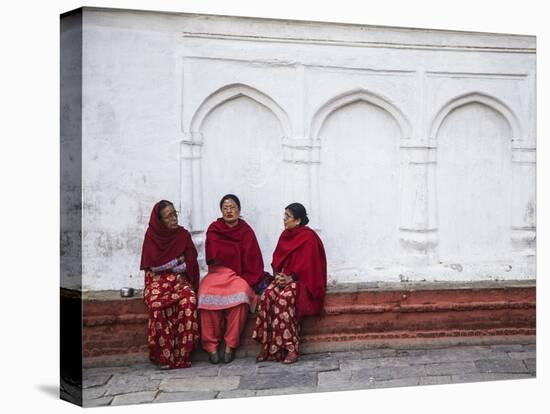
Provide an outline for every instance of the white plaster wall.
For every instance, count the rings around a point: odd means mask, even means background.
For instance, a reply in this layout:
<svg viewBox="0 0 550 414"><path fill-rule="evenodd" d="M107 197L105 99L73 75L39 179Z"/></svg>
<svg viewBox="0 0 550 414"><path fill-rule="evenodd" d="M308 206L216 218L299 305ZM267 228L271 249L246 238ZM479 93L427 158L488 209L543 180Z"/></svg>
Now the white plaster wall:
<svg viewBox="0 0 550 414"><path fill-rule="evenodd" d="M283 206L294 201L302 202L310 212L311 224L325 241L331 282L431 280L535 279L535 41L534 37L191 15L85 9L83 21L83 290L98 290L142 285L139 262L142 239L153 203L163 198L172 199L181 211L181 223L191 230L202 257L205 227L216 217L219 198L228 191L238 194L243 204L242 213L256 231L268 270L272 251L282 228Z"/></svg>

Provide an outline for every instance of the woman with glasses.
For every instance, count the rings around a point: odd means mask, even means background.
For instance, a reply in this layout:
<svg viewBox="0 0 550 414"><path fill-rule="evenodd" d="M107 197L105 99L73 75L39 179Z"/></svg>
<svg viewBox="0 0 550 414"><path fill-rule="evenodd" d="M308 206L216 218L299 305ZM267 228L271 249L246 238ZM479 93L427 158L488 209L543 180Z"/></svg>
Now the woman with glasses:
<svg viewBox="0 0 550 414"><path fill-rule="evenodd" d="M226 194L220 201L219 205L222 216L212 223L207 230L205 246L208 273L201 282L198 295L198 306L200 310L201 326L201 340L203 349L208 352L210 362L216 364L222 359L226 363L232 362L234 351L240 344L240 336L245 325L250 308L255 309L256 295L253 289L262 279L264 274L263 259L254 231L240 216L241 205L238 197L232 194ZM222 357L219 347L222 337L225 343Z"/></svg>
<svg viewBox="0 0 550 414"><path fill-rule="evenodd" d="M258 362L266 360L279 361L286 364L291 364L297 361L299 356L299 322L303 317L318 315L322 310L325 296L327 276L326 256L322 242L314 230L307 226L309 221L304 205L297 203L292 203L286 207L284 215L284 230L280 236L273 255L272 267L275 279L263 293L258 303L256 323L252 338L261 344L261 350L256 359Z"/></svg>
<svg viewBox="0 0 550 414"><path fill-rule="evenodd" d="M184 368L192 366L188 357L198 340L198 326L195 291L199 281L199 270L197 260L197 252L189 232L178 224L177 213L171 201L162 200L155 205L151 214L148 228L144 238L140 268L145 271L144 299L149 312L148 331L148 344L150 360L160 365L161 369Z"/></svg>

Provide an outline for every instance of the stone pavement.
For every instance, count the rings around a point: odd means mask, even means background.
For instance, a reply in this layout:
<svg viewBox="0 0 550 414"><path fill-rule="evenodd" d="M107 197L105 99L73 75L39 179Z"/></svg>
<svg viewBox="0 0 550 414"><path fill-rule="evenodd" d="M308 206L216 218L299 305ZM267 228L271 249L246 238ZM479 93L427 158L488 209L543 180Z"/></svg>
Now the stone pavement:
<svg viewBox="0 0 550 414"><path fill-rule="evenodd" d="M526 341L522 343L491 345L468 345L420 348L380 348L346 352L332 352L303 355L297 363L289 366L273 362L256 363L253 357L238 358L229 364L213 365L206 361L196 361L191 368L185 369L162 371L152 364L142 363L124 367L85 368L83 386L84 406L98 406L230 398L394 387L529 378L534 378L536 374L536 346L534 342Z"/></svg>

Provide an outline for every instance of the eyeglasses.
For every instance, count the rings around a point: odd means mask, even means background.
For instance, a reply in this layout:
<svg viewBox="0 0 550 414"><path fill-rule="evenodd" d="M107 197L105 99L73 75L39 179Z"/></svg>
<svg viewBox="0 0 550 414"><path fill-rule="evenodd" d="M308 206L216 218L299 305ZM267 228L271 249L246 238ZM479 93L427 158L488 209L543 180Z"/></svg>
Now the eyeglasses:
<svg viewBox="0 0 550 414"><path fill-rule="evenodd" d="M179 213L179 212L175 210L163 217L161 218L165 220L172 217L177 218L177 217Z"/></svg>
<svg viewBox="0 0 550 414"><path fill-rule="evenodd" d="M239 208L236 206L223 206L222 209L222 211L231 211L236 210Z"/></svg>

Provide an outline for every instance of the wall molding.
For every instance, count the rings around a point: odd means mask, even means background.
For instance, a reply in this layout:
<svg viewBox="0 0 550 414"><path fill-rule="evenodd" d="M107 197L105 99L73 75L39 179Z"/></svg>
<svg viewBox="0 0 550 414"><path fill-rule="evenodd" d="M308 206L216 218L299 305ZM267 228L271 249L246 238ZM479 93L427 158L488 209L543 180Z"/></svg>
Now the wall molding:
<svg viewBox="0 0 550 414"><path fill-rule="evenodd" d="M215 109L223 104L240 97L247 97L255 101L270 110L280 122L285 136L292 136L292 129L288 115L276 101L268 95L253 87L242 83L233 83L222 87L213 92L204 99L195 112L192 118L188 129L191 133L202 132L202 128L204 121Z"/></svg>
<svg viewBox="0 0 550 414"><path fill-rule="evenodd" d="M331 46L361 48L380 48L410 50L426 50L439 51L462 52L518 53L527 54L536 54L536 48L521 47L515 48L492 46L474 46L453 44L445 45L414 43L392 42L384 42L335 39L337 40L291 37L286 37L254 35L237 35L225 33L213 33L185 31L181 33L182 38L193 39L213 39L218 40L263 43L307 44L312 45Z"/></svg>
<svg viewBox="0 0 550 414"><path fill-rule="evenodd" d="M331 114L344 107L357 102L364 102L372 104L388 112L395 120L400 128L402 139L410 139L412 132L412 127L410 122L401 110L389 99L380 94L372 92L363 88L357 88L337 95L327 101L319 107L315 111L310 124L309 136L315 141L319 140L319 134L326 120Z"/></svg>
<svg viewBox="0 0 550 414"><path fill-rule="evenodd" d="M507 120L512 132L512 141L523 141L522 129L517 116L510 108L510 107L499 99L483 92L477 91L473 91L453 97L449 100L438 110L436 115L433 119L429 131L429 138L437 142L437 137L441 126L446 117L454 110L465 105L473 103L478 103L486 106L501 114Z"/></svg>

